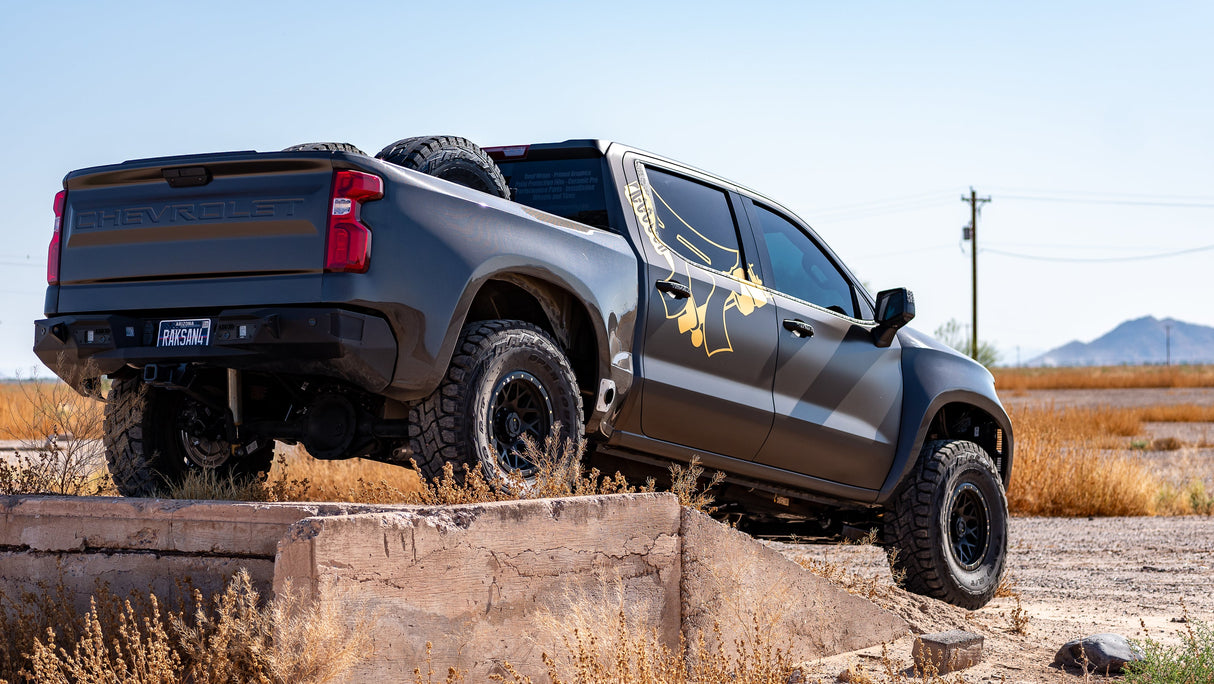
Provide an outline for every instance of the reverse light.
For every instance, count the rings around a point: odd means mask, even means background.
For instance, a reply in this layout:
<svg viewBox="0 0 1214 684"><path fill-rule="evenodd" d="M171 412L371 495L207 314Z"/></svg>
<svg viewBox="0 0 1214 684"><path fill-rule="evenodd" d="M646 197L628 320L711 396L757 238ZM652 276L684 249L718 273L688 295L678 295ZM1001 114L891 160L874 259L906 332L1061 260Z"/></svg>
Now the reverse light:
<svg viewBox="0 0 1214 684"><path fill-rule="evenodd" d="M60 190L55 196L53 205L54 213L54 229L48 250L47 271L47 282L51 285L59 284L59 269L60 263L62 219L65 206L66 190Z"/></svg>
<svg viewBox="0 0 1214 684"><path fill-rule="evenodd" d="M334 175L333 190L328 221L325 267L325 272L349 272L362 273L368 271L371 245L371 231L360 220L361 203L381 199L384 195L382 178L368 173L350 170L337 170Z"/></svg>

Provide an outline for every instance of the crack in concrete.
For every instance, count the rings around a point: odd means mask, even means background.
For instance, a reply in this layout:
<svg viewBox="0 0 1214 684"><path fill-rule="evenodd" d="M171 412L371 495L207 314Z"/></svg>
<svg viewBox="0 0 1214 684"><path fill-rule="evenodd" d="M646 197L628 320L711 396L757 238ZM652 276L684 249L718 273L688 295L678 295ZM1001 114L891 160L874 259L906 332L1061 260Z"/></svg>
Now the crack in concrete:
<svg viewBox="0 0 1214 684"><path fill-rule="evenodd" d="M158 557L221 558L247 560L259 560L274 561L275 555L233 552L197 551L187 551L168 549L151 549L83 546L79 548L56 550L35 549L27 545L0 545L0 553L28 554L36 557L55 556L73 556L96 555L108 556L121 555L142 555Z"/></svg>

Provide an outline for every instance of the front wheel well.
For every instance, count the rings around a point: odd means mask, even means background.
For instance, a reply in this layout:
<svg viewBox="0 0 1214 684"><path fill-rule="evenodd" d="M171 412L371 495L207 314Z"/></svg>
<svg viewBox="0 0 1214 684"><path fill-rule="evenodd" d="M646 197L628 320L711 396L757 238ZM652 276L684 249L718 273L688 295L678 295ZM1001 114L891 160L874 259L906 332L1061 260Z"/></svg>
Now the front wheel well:
<svg viewBox="0 0 1214 684"><path fill-rule="evenodd" d="M966 440L978 444L992 459L1006 488L1010 483L1011 451L1011 436L991 414L971 404L960 402L952 402L941 407L932 419L924 441L945 440Z"/></svg>

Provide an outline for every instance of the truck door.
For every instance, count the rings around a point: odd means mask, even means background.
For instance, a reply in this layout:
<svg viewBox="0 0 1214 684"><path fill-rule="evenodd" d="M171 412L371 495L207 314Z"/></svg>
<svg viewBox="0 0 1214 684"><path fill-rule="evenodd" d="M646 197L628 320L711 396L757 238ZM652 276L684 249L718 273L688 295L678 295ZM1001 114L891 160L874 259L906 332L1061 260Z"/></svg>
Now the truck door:
<svg viewBox="0 0 1214 684"><path fill-rule="evenodd" d="M757 241L765 275L772 290L778 329L778 352L773 389L775 416L772 431L755 460L760 463L856 487L879 489L889 471L895 450L902 405L901 349L897 340L887 349L875 346L871 333L873 314L868 304L829 254L804 227L779 211L745 198L743 202Z"/></svg>
<svg viewBox="0 0 1214 684"><path fill-rule="evenodd" d="M752 459L767 436L772 422L771 376L776 354L776 318L769 296L754 284L751 265L739 237L737 216L741 215L740 197L685 169L639 161L632 154L625 157L629 199L644 234L641 240L647 263L643 268L642 286L648 289L642 360L644 382L641 399L641 429L647 437L746 460Z"/></svg>

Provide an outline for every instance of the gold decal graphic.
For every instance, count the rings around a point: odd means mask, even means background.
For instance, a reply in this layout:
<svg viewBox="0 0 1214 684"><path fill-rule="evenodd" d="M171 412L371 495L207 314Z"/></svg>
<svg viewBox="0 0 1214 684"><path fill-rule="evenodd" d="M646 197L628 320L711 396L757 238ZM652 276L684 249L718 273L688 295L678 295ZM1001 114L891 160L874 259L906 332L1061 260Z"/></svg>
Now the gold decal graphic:
<svg viewBox="0 0 1214 684"><path fill-rule="evenodd" d="M692 291L691 296L681 300L660 295L667 319L676 321L679 333L689 335L693 347L703 349L707 356L734 351L729 337L727 312L734 311L744 317L769 303L768 295L761 289L762 282L752 275L753 269L742 266L739 251L718 244L701 233L684 220L650 187L643 168L638 165L638 173L643 182L627 184L626 191L634 213L655 251L670 269L670 277L686 282ZM700 270L693 279L691 267L674 257L668 244L676 244L700 261L704 267L728 274L737 293L723 280L718 285L718 276ZM657 207L659 203L673 219L673 226L669 227L658 216Z"/></svg>

